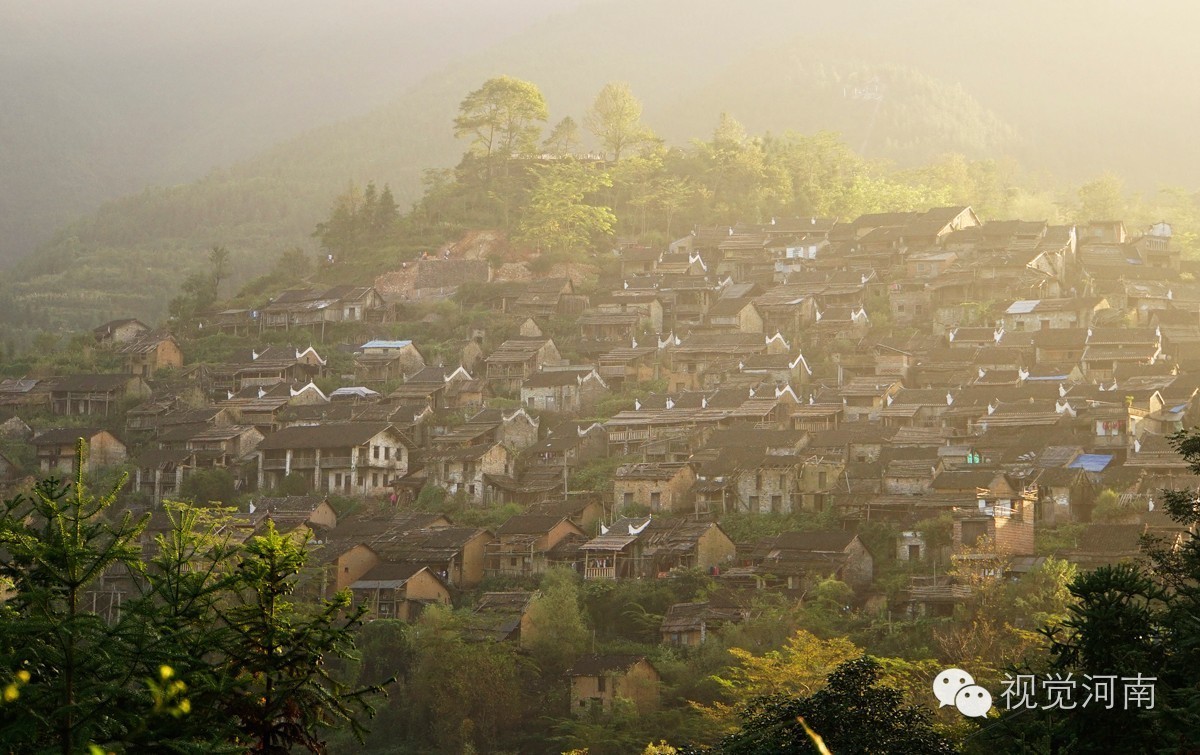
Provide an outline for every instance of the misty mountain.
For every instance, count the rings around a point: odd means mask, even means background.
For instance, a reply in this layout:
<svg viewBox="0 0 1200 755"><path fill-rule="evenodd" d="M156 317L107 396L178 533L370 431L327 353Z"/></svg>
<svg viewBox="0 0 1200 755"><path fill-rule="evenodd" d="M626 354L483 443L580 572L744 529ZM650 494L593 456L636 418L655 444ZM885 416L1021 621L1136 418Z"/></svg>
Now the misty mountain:
<svg viewBox="0 0 1200 755"><path fill-rule="evenodd" d="M96 4L51 0L35 3L0 0L0 235L0 265L22 255L67 223L104 202L151 186L190 182L216 168L251 156L298 132L370 110L472 50L491 45L540 18L575 5L561 0L518 0L501 4L449 3L425 0L359 2L351 9L337 4L216 0L203 3L165 3L143 0Z"/></svg>

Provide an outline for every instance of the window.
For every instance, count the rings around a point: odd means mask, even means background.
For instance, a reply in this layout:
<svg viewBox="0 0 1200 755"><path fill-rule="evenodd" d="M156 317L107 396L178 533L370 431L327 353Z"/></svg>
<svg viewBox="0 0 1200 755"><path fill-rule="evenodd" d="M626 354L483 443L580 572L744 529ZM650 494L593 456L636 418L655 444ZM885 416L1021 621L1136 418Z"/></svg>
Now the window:
<svg viewBox="0 0 1200 755"><path fill-rule="evenodd" d="M771 495L771 511L774 513L780 513L782 506L782 495Z"/></svg>
<svg viewBox="0 0 1200 755"><path fill-rule="evenodd" d="M974 546L979 539L987 534L987 523L984 521L972 521L968 520L962 522L961 537L962 545L967 546Z"/></svg>
<svg viewBox="0 0 1200 755"><path fill-rule="evenodd" d="M908 560L920 560L921 545L908 545Z"/></svg>
<svg viewBox="0 0 1200 755"><path fill-rule="evenodd" d="M378 473L372 473L371 478L372 483L371 483L373 487L378 487L379 483Z"/></svg>
<svg viewBox="0 0 1200 755"><path fill-rule="evenodd" d="M633 501L633 494L630 492L624 492L623 495L623 505L627 507L632 505Z"/></svg>
<svg viewBox="0 0 1200 755"><path fill-rule="evenodd" d="M661 493L656 491L651 493L650 500L651 505L652 509L657 510L661 507Z"/></svg>
<svg viewBox="0 0 1200 755"><path fill-rule="evenodd" d="M820 471L818 474L818 488L825 489L827 485L827 471Z"/></svg>
<svg viewBox="0 0 1200 755"><path fill-rule="evenodd" d="M604 676L599 676L597 679L597 687L598 691L602 692L606 691L607 682L607 678Z"/></svg>
<svg viewBox="0 0 1200 755"><path fill-rule="evenodd" d="M749 497L749 504L751 511L757 511L759 504L759 496L753 495Z"/></svg>
<svg viewBox="0 0 1200 755"><path fill-rule="evenodd" d="M471 483L468 487L468 492L470 496L474 497L476 494L476 485Z"/></svg>

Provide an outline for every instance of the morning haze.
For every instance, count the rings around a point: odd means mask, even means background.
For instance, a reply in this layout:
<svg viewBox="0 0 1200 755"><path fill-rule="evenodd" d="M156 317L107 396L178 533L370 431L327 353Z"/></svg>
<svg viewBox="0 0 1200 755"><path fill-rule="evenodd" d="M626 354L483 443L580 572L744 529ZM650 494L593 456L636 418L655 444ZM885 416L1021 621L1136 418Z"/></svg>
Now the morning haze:
<svg viewBox="0 0 1200 755"><path fill-rule="evenodd" d="M1200 418L1200 153L1194 147L1197 8L1178 2L596 0L488 2L0 2L0 751L655 754L1196 752L1197 740Z"/></svg>

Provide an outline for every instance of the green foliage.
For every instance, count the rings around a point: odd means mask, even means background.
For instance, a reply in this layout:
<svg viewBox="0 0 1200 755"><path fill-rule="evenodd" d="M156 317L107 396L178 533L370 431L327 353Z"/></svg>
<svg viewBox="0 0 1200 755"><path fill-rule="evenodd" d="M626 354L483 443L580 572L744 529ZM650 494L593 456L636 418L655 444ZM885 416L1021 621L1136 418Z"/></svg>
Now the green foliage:
<svg viewBox="0 0 1200 755"><path fill-rule="evenodd" d="M400 215L390 188L386 184L381 194L372 183L368 183L361 192L354 184L336 198L328 220L318 224L313 235L319 239L323 250L333 255L335 264L340 260L350 260L362 254L365 249L376 247L387 240L394 231ZM283 264L295 254L285 252L279 263Z"/></svg>
<svg viewBox="0 0 1200 755"><path fill-rule="evenodd" d="M418 510L430 512L441 512L445 510L447 493L445 489L435 485L426 484L419 492L415 502L415 506Z"/></svg>
<svg viewBox="0 0 1200 755"><path fill-rule="evenodd" d="M281 496L290 496L305 495L309 493L311 489L311 477L301 472L291 472L283 477L274 492Z"/></svg>
<svg viewBox="0 0 1200 755"><path fill-rule="evenodd" d="M621 82L610 82L603 87L584 117L584 123L614 162L620 160L623 153L654 138L652 132L641 123L642 104L635 98L628 84Z"/></svg>
<svg viewBox="0 0 1200 755"><path fill-rule="evenodd" d="M519 224L515 240L530 245L542 252L542 256L578 259L599 240L611 235L617 218L609 207L589 203L587 199L603 188L612 186L611 176L592 165L571 158L534 168L535 181Z"/></svg>
<svg viewBox="0 0 1200 755"><path fill-rule="evenodd" d="M548 114L544 99L537 85L508 76L499 76L487 80L481 87L469 93L460 104L458 116L454 119L455 137L470 137L472 149L488 158L494 155L506 160L518 155L534 153L540 128L538 124L545 121Z"/></svg>
<svg viewBox="0 0 1200 755"><path fill-rule="evenodd" d="M789 531L810 532L834 528L837 522L836 513L831 507L821 512L814 512L803 510L790 513L777 513L727 512L720 517L719 524L729 537L736 543L751 543Z"/></svg>
<svg viewBox="0 0 1200 755"><path fill-rule="evenodd" d="M87 743L123 736L136 726L126 710L131 707L146 712L149 706L138 687L128 685L134 648L121 630L85 609L87 593L109 568L124 568L136 574L143 570L137 540L147 523L127 514L112 522L100 515L115 502L116 489L96 497L87 487L81 472L69 486L52 479L39 481L29 495L21 495L4 502L0 520L1 576L12 587L13 595L3 604L0 622L0 668L6 680L23 670L31 677L16 701L0 706L0 737L12 751L30 751L47 746L67 752L81 751ZM80 441L78 454L80 470L87 447Z"/></svg>
<svg viewBox="0 0 1200 755"><path fill-rule="evenodd" d="M526 686L528 671L513 644L467 641L463 636L461 620L446 609L434 606L424 612L416 628L417 659L410 677L406 704L409 726L409 740L425 751L461 752L487 746L500 749L521 735L525 718L528 714Z"/></svg>
<svg viewBox="0 0 1200 755"><path fill-rule="evenodd" d="M269 529L241 545L230 541L226 522L213 512L167 504L170 528L158 538L150 562L143 562L140 538L147 521L105 515L115 500L115 490L96 497L79 475L70 486L43 479L30 493L5 502L0 523L0 575L12 585L12 595L0 610L0 678L24 678L18 697L0 707L0 737L11 751L82 751L93 744L121 751L196 752L323 750L321 730L339 722L361 734L360 715L371 712L365 698L382 690L380 686L349 688L331 674L325 661L350 656L361 611L348 611L349 593L302 610L287 599L307 558L306 544ZM127 579L133 592L107 616L94 612L91 606L111 602L114 596L101 578ZM80 442L77 461L82 469L86 447Z"/></svg>
<svg viewBox="0 0 1200 755"><path fill-rule="evenodd" d="M349 688L333 677L325 666L325 658L353 655L353 630L360 622L366 607L350 610L350 591L343 591L308 612L287 599L296 586L295 578L307 561L306 545L276 531L270 522L264 534L250 538L237 555L234 567L242 582L231 604L220 609L219 616L231 632L232 643L224 648L239 684L235 698L227 703L227 712L239 719L245 742L260 751L268 752L298 747L317 753L323 746L320 731L340 722L348 723L357 734L365 731L356 716L371 712L367 698L380 687Z"/></svg>
<svg viewBox="0 0 1200 755"><path fill-rule="evenodd" d="M1065 551L1077 547L1078 537L1087 525L1082 523L1063 523L1052 526L1038 527L1035 533L1035 549L1037 554L1046 556L1059 554Z"/></svg>
<svg viewBox="0 0 1200 755"><path fill-rule="evenodd" d="M234 477L226 468L214 467L214 468L195 471L184 480L180 492L183 497L199 505L218 504L229 504L236 498L237 494Z"/></svg>
<svg viewBox="0 0 1200 755"><path fill-rule="evenodd" d="M922 534L926 548L930 554L937 554L948 548L952 544L953 528L953 518L949 513L924 519L914 523L914 529Z"/></svg>
<svg viewBox="0 0 1200 755"><path fill-rule="evenodd" d="M956 750L952 743L936 731L927 709L905 704L899 691L879 684L881 667L878 661L865 657L841 663L829 676L825 687L806 697L797 698L778 695L759 698L747 705L740 713L743 723L739 731L726 737L714 751L726 755L748 755L760 753L817 753L818 749L804 731L803 722L820 736L831 752L881 752L915 755L951 754Z"/></svg>
<svg viewBox="0 0 1200 755"><path fill-rule="evenodd" d="M557 157L562 157L574 154L580 145L580 132L578 124L572 117L566 116L553 127L543 144L543 151Z"/></svg>
<svg viewBox="0 0 1200 755"><path fill-rule="evenodd" d="M603 496L611 496L613 480L617 469L629 460L624 457L613 456L599 458L588 462L580 467L569 479L569 489L576 492L587 491L599 493Z"/></svg>
<svg viewBox="0 0 1200 755"><path fill-rule="evenodd" d="M444 503L442 508L428 509L453 514L455 525L486 528L493 530L514 516L524 513L524 507L519 504L511 503L495 506L483 507L469 506L458 503L452 506ZM423 505L418 500L418 506L433 505L428 501Z"/></svg>
<svg viewBox="0 0 1200 755"><path fill-rule="evenodd" d="M1075 752L1094 753L1121 751L1169 751L1195 749L1200 728L1200 700L1196 693L1193 670L1200 661L1200 637L1195 618L1200 610L1200 545L1189 539L1179 546L1151 539L1144 542L1146 563L1124 563L1078 574L1068 587L1072 599L1061 612L1054 611L1057 590L1042 590L1053 597L1050 623L1042 631L1050 643L1050 660L1047 671L1072 674L1076 677L1114 675L1119 679L1139 675L1154 678L1155 702L1153 708L1128 705L1122 707L1082 706L1069 717L1039 713L1019 723L1011 715L1002 717L1000 726L990 735L988 745L1002 748L1018 741L1056 746L1068 742ZM1200 517L1200 510L1191 491L1163 491L1165 511L1182 527L1193 526ZM1193 430L1176 433L1170 440L1194 474L1200 473L1200 434ZM1055 567L1045 575L1055 583L1068 575Z"/></svg>
<svg viewBox="0 0 1200 755"><path fill-rule="evenodd" d="M577 657L586 651L591 636L584 619L580 603L579 577L568 569L553 569L543 575L540 587L540 595L534 602L529 611L532 637L525 644L545 677L556 678L564 674Z"/></svg>
<svg viewBox="0 0 1200 755"><path fill-rule="evenodd" d="M1092 513L1092 520L1096 522L1109 523L1117 522L1134 513L1130 507L1122 505L1116 491L1107 488L1097 495Z"/></svg>
<svg viewBox="0 0 1200 755"><path fill-rule="evenodd" d="M697 600L713 588L711 579L704 574L690 573L675 578L646 581L587 581L582 584L582 604L590 626L594 628L600 641L621 640L657 645L662 616L675 603Z"/></svg>

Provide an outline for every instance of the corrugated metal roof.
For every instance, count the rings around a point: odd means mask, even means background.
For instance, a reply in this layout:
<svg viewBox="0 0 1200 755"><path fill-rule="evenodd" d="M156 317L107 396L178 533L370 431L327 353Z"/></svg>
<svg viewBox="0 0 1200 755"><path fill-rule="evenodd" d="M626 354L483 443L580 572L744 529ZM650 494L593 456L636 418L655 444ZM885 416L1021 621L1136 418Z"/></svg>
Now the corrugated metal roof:
<svg viewBox="0 0 1200 755"><path fill-rule="evenodd" d="M1080 468L1090 472L1102 472L1114 458L1112 455L1092 454L1082 454L1068 465L1068 468Z"/></svg>
<svg viewBox="0 0 1200 755"><path fill-rule="evenodd" d="M401 349L411 344L412 340L371 340L363 345L361 349Z"/></svg>
<svg viewBox="0 0 1200 755"><path fill-rule="evenodd" d="M1006 314L1024 314L1031 313L1039 304L1041 300L1017 300L1006 310Z"/></svg>

